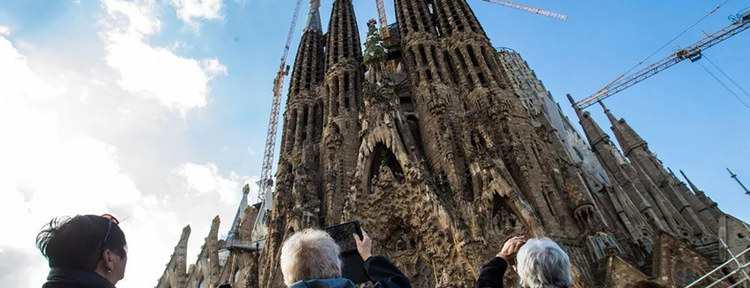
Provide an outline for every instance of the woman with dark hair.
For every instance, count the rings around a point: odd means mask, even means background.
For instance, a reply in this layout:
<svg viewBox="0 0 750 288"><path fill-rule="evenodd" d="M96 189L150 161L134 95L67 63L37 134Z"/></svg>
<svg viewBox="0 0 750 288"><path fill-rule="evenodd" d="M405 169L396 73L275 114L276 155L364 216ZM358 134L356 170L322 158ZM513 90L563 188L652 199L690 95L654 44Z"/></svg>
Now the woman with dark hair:
<svg viewBox="0 0 750 288"><path fill-rule="evenodd" d="M119 226L119 221L110 214L100 215L78 215L72 218L55 218L49 222L37 236L36 243L42 254L47 258L51 269L46 282L41 288L113 288L118 281L124 278L125 269L127 262L127 245L124 233Z"/></svg>

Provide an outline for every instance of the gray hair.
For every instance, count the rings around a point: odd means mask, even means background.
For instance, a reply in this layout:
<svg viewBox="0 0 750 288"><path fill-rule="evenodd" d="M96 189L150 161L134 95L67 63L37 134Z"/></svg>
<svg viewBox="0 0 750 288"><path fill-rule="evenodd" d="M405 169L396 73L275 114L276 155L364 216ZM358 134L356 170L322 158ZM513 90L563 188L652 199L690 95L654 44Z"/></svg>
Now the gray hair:
<svg viewBox="0 0 750 288"><path fill-rule="evenodd" d="M329 234L321 230L309 229L305 229L294 234L285 241L281 250L280 264L285 284L288 286L296 282L306 280L319 279L340 278L342 274L342 264L339 255L340 249L338 245Z"/></svg>
<svg viewBox="0 0 750 288"><path fill-rule="evenodd" d="M567 288L572 287L573 280L570 271L570 260L567 254L562 250L560 246L553 241L547 238L535 238L527 241L520 249L517 254L517 268L520 280L520 286L528 288Z"/></svg>

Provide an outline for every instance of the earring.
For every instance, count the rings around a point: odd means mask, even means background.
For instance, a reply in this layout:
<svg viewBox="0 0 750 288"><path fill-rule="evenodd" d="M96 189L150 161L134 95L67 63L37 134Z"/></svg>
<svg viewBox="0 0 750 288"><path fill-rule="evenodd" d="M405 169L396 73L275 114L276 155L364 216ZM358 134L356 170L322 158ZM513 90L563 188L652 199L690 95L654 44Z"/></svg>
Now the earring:
<svg viewBox="0 0 750 288"><path fill-rule="evenodd" d="M112 270L107 270L106 272L107 274L111 274L112 272Z"/></svg>

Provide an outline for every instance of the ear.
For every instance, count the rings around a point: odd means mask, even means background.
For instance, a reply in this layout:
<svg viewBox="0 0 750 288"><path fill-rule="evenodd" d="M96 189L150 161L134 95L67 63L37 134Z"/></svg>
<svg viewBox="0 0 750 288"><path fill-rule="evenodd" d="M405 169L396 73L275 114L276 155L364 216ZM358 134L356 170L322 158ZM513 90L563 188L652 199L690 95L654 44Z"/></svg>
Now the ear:
<svg viewBox="0 0 750 288"><path fill-rule="evenodd" d="M107 271L107 273L111 273L111 272L114 268L114 254L111 250L107 249L105 249L103 253L102 259L104 260L105 267Z"/></svg>

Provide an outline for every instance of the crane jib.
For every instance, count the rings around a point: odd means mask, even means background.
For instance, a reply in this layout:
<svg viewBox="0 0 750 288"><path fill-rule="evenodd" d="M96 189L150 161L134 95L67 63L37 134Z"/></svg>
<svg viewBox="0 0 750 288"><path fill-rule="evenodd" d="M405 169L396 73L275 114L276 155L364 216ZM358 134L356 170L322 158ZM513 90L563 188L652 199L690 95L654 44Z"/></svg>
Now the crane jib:
<svg viewBox="0 0 750 288"><path fill-rule="evenodd" d="M574 104L574 106L584 109L591 106L600 101L610 97L624 90L629 87L641 82L650 77L684 60L688 59L694 62L702 58L702 52L709 48L750 28L750 11L740 19L732 22L732 24L684 49L682 49L657 62L650 65L643 69L625 77L621 76L615 81L606 86L593 95Z"/></svg>

